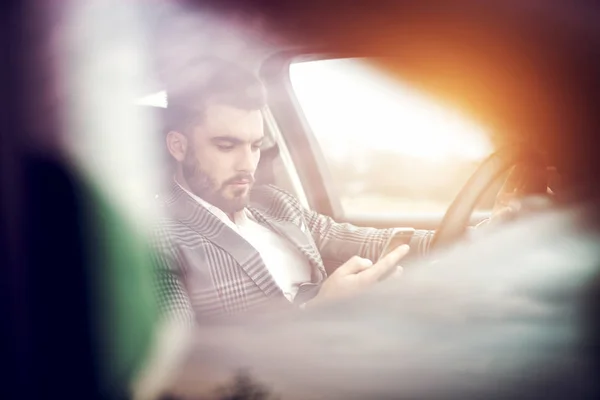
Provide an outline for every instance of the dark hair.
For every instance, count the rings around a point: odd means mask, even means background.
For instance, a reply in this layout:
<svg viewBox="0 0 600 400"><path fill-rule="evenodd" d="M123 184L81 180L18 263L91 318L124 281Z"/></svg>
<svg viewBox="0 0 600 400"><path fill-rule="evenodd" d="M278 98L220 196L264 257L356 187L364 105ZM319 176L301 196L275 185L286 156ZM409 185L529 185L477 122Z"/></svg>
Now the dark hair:
<svg viewBox="0 0 600 400"><path fill-rule="evenodd" d="M217 58L202 58L188 64L167 82L167 99L166 122L167 131L176 130L183 133L189 129L191 125L201 123L209 104L215 104L226 105L247 110L258 110L266 105L266 92L262 83L255 74L234 63Z"/></svg>

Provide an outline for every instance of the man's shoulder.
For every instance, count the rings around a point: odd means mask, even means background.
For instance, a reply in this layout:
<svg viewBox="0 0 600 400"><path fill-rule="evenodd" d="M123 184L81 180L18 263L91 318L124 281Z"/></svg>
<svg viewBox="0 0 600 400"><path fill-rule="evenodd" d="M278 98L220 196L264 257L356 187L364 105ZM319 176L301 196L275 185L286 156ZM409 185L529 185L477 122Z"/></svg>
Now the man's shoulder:
<svg viewBox="0 0 600 400"><path fill-rule="evenodd" d="M188 246L195 247L203 243L208 243L209 241L205 236L201 234L191 226L185 223L166 212L155 219L150 229L150 234L151 242L157 246L162 247L171 247Z"/></svg>

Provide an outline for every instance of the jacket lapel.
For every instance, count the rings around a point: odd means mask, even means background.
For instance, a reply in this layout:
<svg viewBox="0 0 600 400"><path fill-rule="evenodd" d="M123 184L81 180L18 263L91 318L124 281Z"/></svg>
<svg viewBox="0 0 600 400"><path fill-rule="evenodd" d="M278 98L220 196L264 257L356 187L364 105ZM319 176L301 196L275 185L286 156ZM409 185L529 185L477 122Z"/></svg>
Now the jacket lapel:
<svg viewBox="0 0 600 400"><path fill-rule="evenodd" d="M326 275L320 256L316 250L314 244L311 239L310 232L306 229L291 222L272 218L255 208L249 206L249 210L257 221L285 238L307 258L311 266L313 282L319 282L323 280Z"/></svg>
<svg viewBox="0 0 600 400"><path fill-rule="evenodd" d="M178 220L210 241L232 256L254 283L269 297L282 294L280 289L272 277L256 249L237 233L181 189L175 182L169 194L165 200L165 205L170 216Z"/></svg>

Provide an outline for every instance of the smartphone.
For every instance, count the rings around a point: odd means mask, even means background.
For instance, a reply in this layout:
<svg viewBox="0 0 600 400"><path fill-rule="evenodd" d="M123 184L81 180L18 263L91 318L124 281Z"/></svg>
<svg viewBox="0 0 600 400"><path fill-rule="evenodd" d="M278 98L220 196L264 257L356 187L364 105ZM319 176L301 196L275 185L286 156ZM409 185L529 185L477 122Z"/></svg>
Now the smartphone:
<svg viewBox="0 0 600 400"><path fill-rule="evenodd" d="M390 252L395 249L399 246L405 244L409 244L409 243L415 232L415 228L398 228L394 234L389 238L384 248L379 257L379 260L384 257Z"/></svg>

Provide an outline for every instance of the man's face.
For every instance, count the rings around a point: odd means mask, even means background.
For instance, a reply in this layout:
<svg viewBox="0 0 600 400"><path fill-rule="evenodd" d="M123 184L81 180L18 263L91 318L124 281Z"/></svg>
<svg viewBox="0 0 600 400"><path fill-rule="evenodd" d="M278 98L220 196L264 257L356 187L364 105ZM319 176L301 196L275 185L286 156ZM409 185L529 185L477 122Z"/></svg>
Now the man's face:
<svg viewBox="0 0 600 400"><path fill-rule="evenodd" d="M207 108L203 122L193 128L190 133L182 166L182 171L185 179L192 192L227 213L232 213L243 209L248 203L250 190L254 182L254 174L260 158L260 147L264 136L262 115L259 109L250 111L222 105L212 105Z"/></svg>

